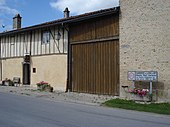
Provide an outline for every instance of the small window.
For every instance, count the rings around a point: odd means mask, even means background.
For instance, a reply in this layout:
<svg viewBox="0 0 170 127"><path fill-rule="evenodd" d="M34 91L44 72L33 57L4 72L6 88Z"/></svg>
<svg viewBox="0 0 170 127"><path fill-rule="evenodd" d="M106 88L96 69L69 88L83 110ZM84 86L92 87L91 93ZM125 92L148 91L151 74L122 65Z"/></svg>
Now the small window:
<svg viewBox="0 0 170 127"><path fill-rule="evenodd" d="M36 68L33 68L33 73L36 73Z"/></svg>
<svg viewBox="0 0 170 127"><path fill-rule="evenodd" d="M50 35L49 31L44 31L42 34L42 44L48 44L50 41Z"/></svg>

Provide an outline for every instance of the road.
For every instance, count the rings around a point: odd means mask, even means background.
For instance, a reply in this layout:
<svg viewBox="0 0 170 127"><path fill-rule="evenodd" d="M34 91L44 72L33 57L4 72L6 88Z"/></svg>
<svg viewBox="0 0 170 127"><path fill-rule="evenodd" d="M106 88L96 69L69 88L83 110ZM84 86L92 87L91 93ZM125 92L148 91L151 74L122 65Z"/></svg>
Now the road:
<svg viewBox="0 0 170 127"><path fill-rule="evenodd" d="M21 96L7 93L0 93L0 127L137 127L135 126L142 127L170 127L170 116L139 112L126 110L116 109L109 108L97 106L93 106L73 103L63 102L55 102L38 98L29 97L25 96Z"/></svg>

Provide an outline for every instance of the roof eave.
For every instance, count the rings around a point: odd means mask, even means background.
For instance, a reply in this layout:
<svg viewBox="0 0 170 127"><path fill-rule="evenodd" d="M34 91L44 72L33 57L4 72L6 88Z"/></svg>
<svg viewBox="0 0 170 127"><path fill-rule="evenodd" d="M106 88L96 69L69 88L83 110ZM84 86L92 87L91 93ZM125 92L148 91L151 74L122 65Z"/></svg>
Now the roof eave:
<svg viewBox="0 0 170 127"><path fill-rule="evenodd" d="M116 14L114 13L119 13L120 7L114 7L114 11L112 10L100 13L93 14L84 16L75 16L69 17L60 21L61 20L54 22L52 22L48 24L49 23L45 23L33 26L23 28L15 30L8 31L6 32L0 33L0 37L1 36L12 34L20 33L33 30L38 29L42 29L44 28L53 26L58 25L68 24L76 22L79 22L84 20L89 19L100 17L105 15Z"/></svg>

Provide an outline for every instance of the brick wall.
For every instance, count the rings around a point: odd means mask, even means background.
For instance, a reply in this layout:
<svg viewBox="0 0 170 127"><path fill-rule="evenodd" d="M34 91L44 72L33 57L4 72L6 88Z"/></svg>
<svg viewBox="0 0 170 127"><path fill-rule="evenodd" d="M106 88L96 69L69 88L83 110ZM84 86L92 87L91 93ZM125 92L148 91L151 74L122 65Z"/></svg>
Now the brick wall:
<svg viewBox="0 0 170 127"><path fill-rule="evenodd" d="M158 71L158 83L157 83L154 91L156 91L154 96L157 101L169 101L170 95L170 0L120 0L120 58L120 86L124 85L129 85L130 87L131 82L127 80L127 71ZM120 87L121 96L125 97L127 95L122 87Z"/></svg>

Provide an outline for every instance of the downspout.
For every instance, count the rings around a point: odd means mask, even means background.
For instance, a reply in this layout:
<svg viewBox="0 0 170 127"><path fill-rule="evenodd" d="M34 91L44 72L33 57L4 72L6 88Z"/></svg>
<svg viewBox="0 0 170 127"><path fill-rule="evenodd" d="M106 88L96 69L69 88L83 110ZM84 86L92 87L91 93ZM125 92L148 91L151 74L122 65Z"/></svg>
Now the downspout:
<svg viewBox="0 0 170 127"><path fill-rule="evenodd" d="M32 45L32 30L30 33L30 52L29 50L30 58L30 71L29 69L30 73L30 76L29 74L30 78L30 85L31 83L31 71L32 67L31 69L32 65L32 57L31 59L32 51L31 53Z"/></svg>
<svg viewBox="0 0 170 127"><path fill-rule="evenodd" d="M68 43L67 46L68 44L67 49L67 76L66 87L66 91L64 92L67 92L72 91L71 86L71 82L70 84L71 80L70 76L71 78L70 73L71 75L70 70L70 52L71 54L70 49L70 40L69 33L69 29L67 29L62 23L63 29L65 29L67 32L67 39ZM63 36L64 36L64 35L63 34Z"/></svg>
<svg viewBox="0 0 170 127"><path fill-rule="evenodd" d="M0 79L2 82L2 63L1 50L1 36L0 39L0 68L1 68L0 73L1 77L0 75Z"/></svg>
<svg viewBox="0 0 170 127"><path fill-rule="evenodd" d="M67 67L68 71L68 89L71 93L72 91L72 74L71 76L72 72L72 63L71 65L72 61L71 63L72 60L71 55L72 57L72 53L70 41L70 34L68 30L68 69Z"/></svg>
<svg viewBox="0 0 170 127"><path fill-rule="evenodd" d="M67 54L67 87L66 91L69 92L67 91L71 91L70 88L70 62L68 61L70 61L69 57L70 59L70 50L69 46L70 48L69 44L70 46L69 42L70 44L69 34L69 30L66 29L67 31L68 44L67 49L68 47Z"/></svg>

